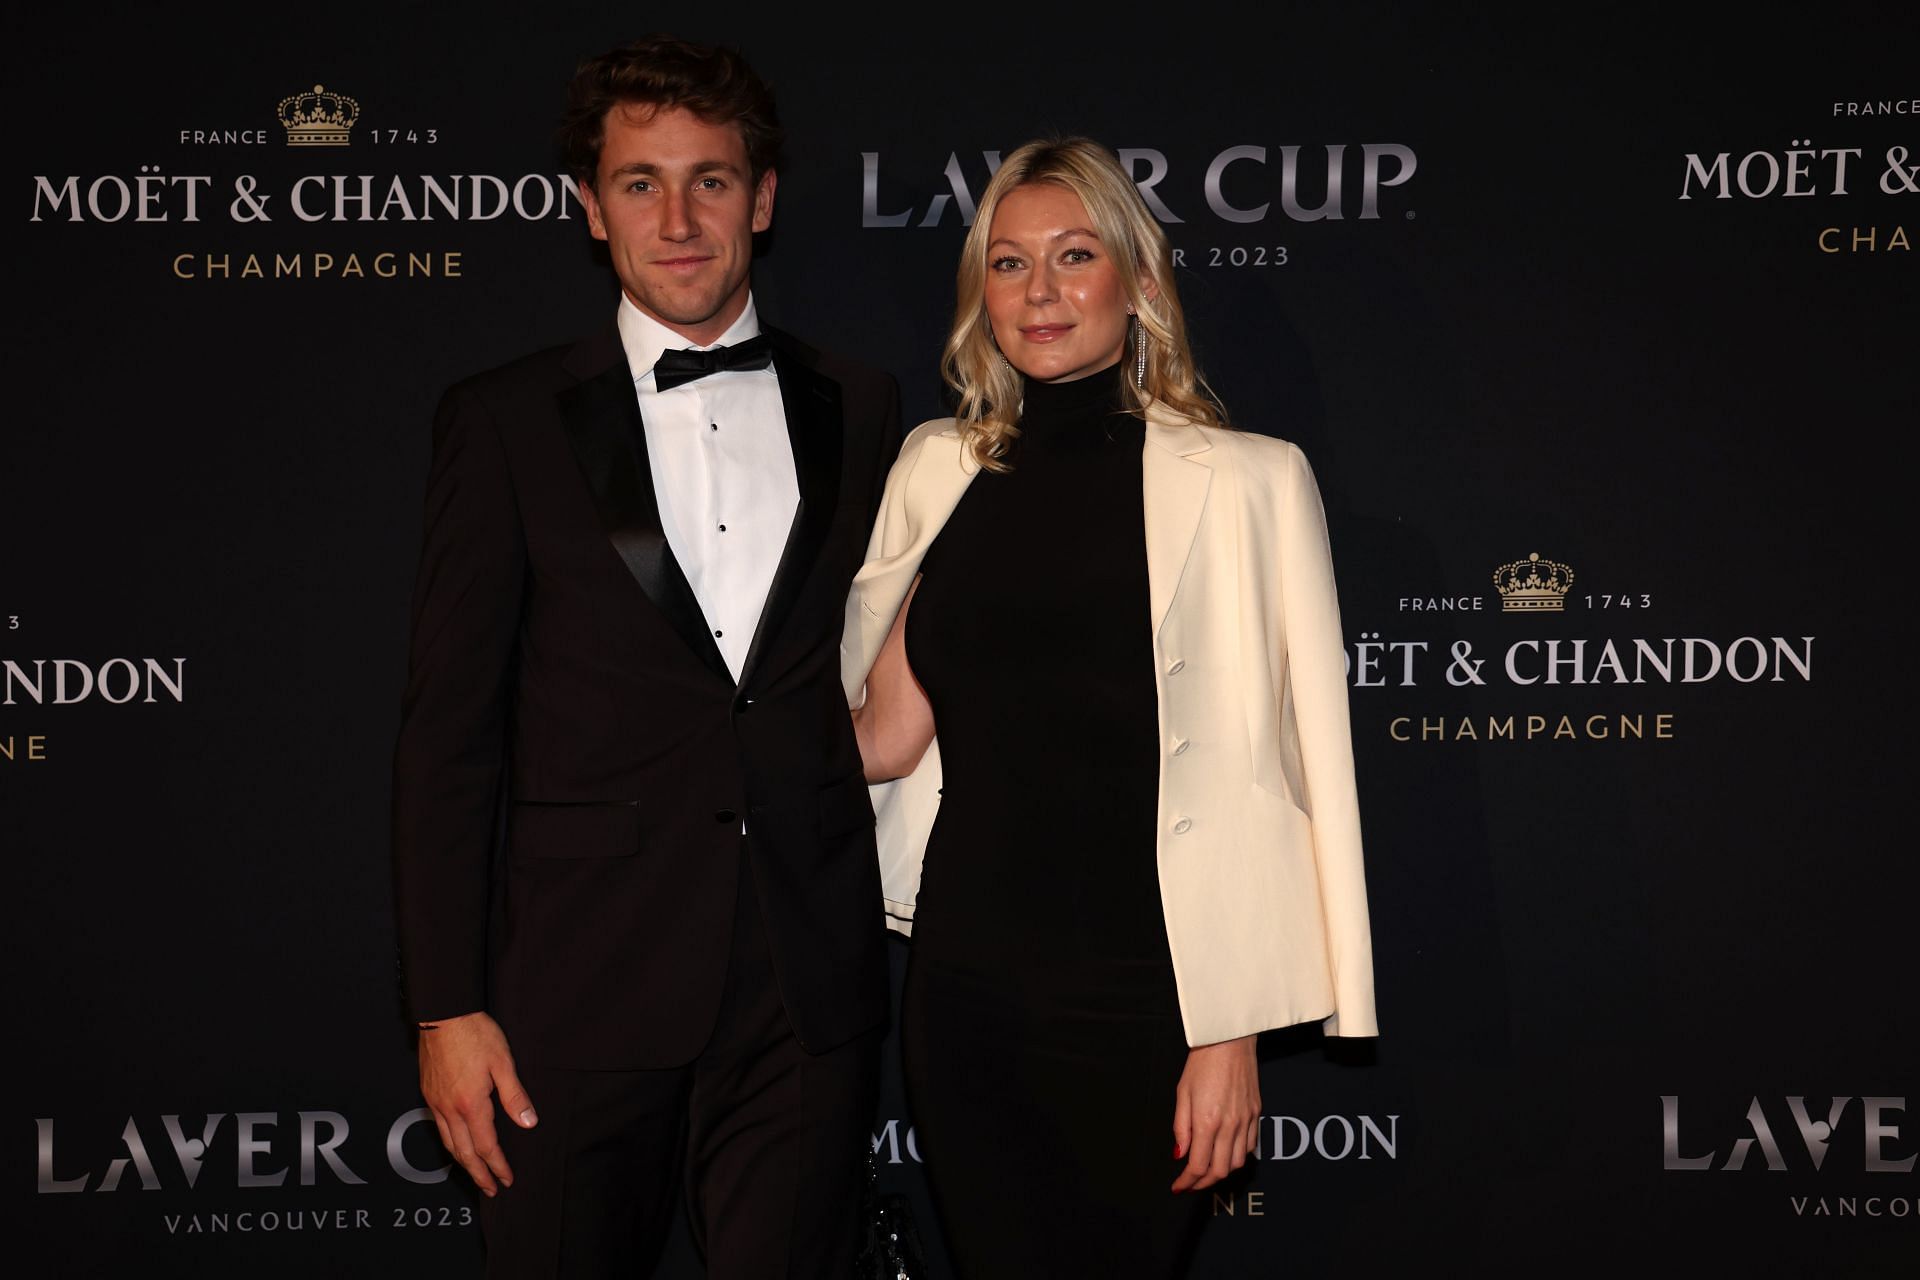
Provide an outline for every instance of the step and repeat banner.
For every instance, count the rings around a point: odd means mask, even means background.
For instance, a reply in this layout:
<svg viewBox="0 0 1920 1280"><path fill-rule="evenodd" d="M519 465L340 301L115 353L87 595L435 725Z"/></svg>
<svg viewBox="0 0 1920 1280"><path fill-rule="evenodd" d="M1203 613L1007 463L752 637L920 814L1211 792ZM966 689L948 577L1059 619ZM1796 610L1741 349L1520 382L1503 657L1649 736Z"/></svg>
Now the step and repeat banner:
<svg viewBox="0 0 1920 1280"><path fill-rule="evenodd" d="M1383 1034L1372 1046L1296 1029L1266 1037L1258 1159L1213 1194L1195 1275L1584 1274L1680 1265L1719 1275L1911 1275L1920 1259L1920 1024L1914 992L1913 641L1908 627L1920 317L1920 26L1907 6L1861 4L1781 26L1737 6L1715 19L1436 8L878 9L861 16L744 3L674 24L678 35L738 44L775 85L791 140L754 280L763 315L896 374L912 421L942 412L936 367L960 241L997 158L1038 133L1089 133L1117 149L1170 234L1202 364L1239 426L1300 442L1325 489L1346 630ZM632 5L48 8L6 20L7 413L0 459L0 839L9 876L5 1258L16 1275L472 1275L482 1254L472 1196L423 1115L396 985L385 828L432 406L454 379L606 324L617 296L551 140L574 62L670 22ZM873 1131L882 1189L911 1196L944 1276L912 1119L892 1066ZM1009 1134L1007 1195L1022 1195L1020 1135ZM700 1274L683 1241L664 1273Z"/></svg>

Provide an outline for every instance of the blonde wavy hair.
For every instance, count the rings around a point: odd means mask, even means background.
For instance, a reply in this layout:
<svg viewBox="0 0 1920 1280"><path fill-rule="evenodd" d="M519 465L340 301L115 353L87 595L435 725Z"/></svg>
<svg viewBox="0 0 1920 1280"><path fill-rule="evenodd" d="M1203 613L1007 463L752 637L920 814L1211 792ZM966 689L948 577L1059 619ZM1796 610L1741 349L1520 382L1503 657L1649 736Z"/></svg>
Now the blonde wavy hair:
<svg viewBox="0 0 1920 1280"><path fill-rule="evenodd" d="M1201 425L1227 427L1224 411L1195 366L1175 285L1169 241L1111 150L1089 138L1073 137L1029 141L1007 157L983 193L962 251L956 278L956 309L940 362L944 380L958 395L956 417L973 456L985 470L1008 471L1005 457L1017 432L1023 375L1004 360L994 340L984 301L992 223L1000 201L1012 190L1035 183L1053 183L1077 194L1121 279L1128 299L1148 340L1144 385L1135 387L1131 340L1117 372L1127 410L1144 419L1147 403L1154 401ZM1152 300L1145 294L1150 281L1157 288Z"/></svg>

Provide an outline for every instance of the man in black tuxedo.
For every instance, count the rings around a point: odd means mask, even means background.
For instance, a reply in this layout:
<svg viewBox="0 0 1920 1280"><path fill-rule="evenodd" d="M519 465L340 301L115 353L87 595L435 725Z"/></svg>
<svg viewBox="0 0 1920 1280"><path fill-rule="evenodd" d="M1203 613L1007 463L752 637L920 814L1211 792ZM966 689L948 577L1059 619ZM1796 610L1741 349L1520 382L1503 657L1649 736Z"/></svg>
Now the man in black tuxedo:
<svg viewBox="0 0 1920 1280"><path fill-rule="evenodd" d="M491 1275L643 1274L658 1257L679 1185L687 1192L696 1237L713 1276L849 1275L888 990L871 811L837 669L843 608L899 437L895 382L760 324L749 288L753 236L771 221L779 129L768 89L736 53L656 36L586 62L575 76L563 139L593 235L606 241L623 291L614 325L575 346L535 354L452 387L437 414L405 700L394 770L394 859L403 968L419 1036L422 1090L447 1146L481 1189Z"/></svg>

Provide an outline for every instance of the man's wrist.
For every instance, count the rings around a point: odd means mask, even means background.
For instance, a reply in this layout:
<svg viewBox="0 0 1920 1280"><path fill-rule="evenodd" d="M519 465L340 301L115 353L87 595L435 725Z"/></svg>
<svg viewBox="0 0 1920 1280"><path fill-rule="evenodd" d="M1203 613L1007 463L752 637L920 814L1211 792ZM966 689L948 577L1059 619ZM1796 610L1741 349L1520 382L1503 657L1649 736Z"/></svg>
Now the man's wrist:
<svg viewBox="0 0 1920 1280"><path fill-rule="evenodd" d="M427 1019L416 1019L412 1024L417 1031L429 1031L441 1029L449 1024L483 1013L484 1009L479 1008L460 1014Z"/></svg>

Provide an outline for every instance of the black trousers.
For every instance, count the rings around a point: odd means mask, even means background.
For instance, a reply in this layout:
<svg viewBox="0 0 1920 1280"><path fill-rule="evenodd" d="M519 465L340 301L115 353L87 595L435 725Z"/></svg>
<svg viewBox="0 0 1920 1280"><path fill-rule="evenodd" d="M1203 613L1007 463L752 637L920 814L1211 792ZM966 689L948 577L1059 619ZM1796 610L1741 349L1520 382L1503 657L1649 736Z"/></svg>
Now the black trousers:
<svg viewBox="0 0 1920 1280"><path fill-rule="evenodd" d="M655 1268L683 1194L694 1237L713 1280L850 1276L861 1229L859 1205L877 1098L879 1028L816 1056L799 1048L780 999L750 869L743 856L728 979L710 1040L696 1060L679 1068L638 1071L582 1071L517 1064L541 1120L534 1130L521 1130L496 1109L496 1125L515 1183L481 1205L488 1277L501 1280L543 1277L645 1277Z"/></svg>

